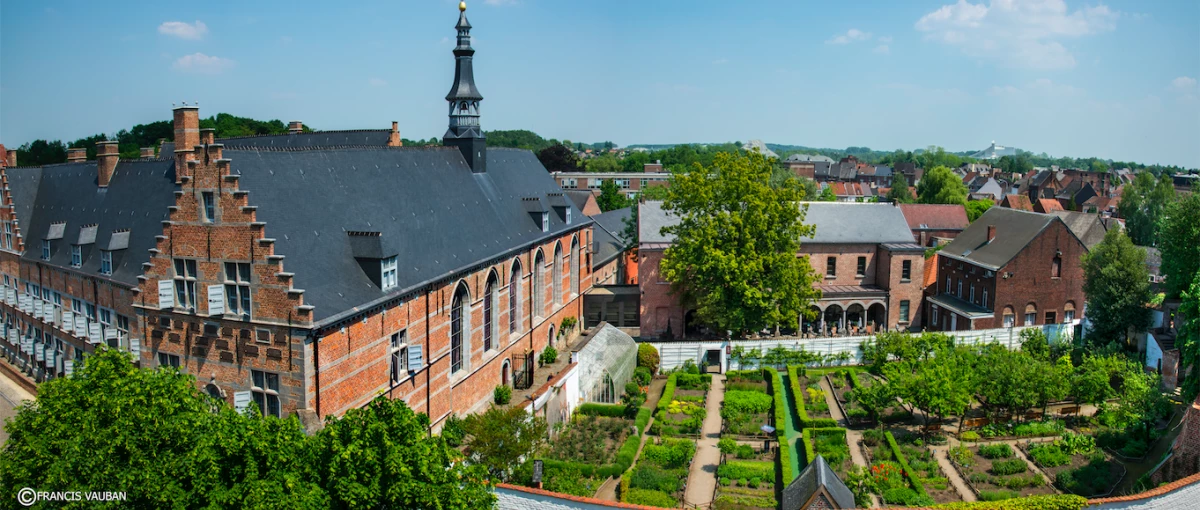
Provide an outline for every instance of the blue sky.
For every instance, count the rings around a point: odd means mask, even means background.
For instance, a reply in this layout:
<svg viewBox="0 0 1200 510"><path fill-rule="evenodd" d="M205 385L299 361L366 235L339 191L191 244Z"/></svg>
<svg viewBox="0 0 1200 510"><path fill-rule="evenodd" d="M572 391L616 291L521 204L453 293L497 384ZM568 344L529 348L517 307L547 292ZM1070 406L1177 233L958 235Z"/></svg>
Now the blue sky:
<svg viewBox="0 0 1200 510"><path fill-rule="evenodd" d="M916 148L934 144L956 151L983 148L992 141L1037 152L1200 166L1200 1L1174 1L939 0L815 2L477 0L469 3L485 129L531 129L546 137L625 144L749 140L826 147ZM444 97L453 75L452 43L457 1L441 0L369 2L210 2L175 3L5 2L0 6L0 142L13 146L38 138L74 138L169 118L171 102L199 101L203 115L227 112L243 116L303 121L319 129L386 128L396 119L405 138L440 136L446 128Z"/></svg>

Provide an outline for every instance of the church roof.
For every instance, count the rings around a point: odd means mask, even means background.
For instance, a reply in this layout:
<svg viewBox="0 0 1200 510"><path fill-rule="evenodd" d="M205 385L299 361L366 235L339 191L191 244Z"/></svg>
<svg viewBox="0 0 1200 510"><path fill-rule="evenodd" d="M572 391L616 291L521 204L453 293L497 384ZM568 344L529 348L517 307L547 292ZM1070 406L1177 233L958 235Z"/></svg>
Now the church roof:
<svg viewBox="0 0 1200 510"><path fill-rule="evenodd" d="M786 510L798 510L823 487L835 501L832 501L834 508L851 509L856 507L853 494L840 478L836 475L822 456L818 454L815 459L801 472L799 476L786 486L782 492L781 509Z"/></svg>

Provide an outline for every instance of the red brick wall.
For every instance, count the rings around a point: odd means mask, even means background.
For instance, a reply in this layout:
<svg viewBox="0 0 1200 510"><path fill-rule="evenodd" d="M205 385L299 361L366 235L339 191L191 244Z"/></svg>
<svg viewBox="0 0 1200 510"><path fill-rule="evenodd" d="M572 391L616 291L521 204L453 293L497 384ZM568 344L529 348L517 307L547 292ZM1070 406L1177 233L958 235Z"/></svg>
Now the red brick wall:
<svg viewBox="0 0 1200 510"><path fill-rule="evenodd" d="M1198 398L1187 411L1181 424L1182 428L1171 449L1171 456L1151 477L1154 484L1168 483L1200 472L1200 398Z"/></svg>
<svg viewBox="0 0 1200 510"><path fill-rule="evenodd" d="M893 252L880 248L876 276L879 286L889 291L888 312L887 323L892 326L898 325L903 328L918 329L924 327L924 318L923 289L924 253L919 251L897 251ZM909 301L908 323L900 323L901 301ZM903 265L906 260L910 265L910 278L903 280Z"/></svg>
<svg viewBox="0 0 1200 510"><path fill-rule="evenodd" d="M641 336L648 338L656 338L664 334L670 325L670 332L677 338L682 335L684 327L684 311L677 298L670 291L671 285L660 276L660 264L664 255L664 251L641 248L639 252L640 260L638 265L639 285L641 292L640 315Z"/></svg>
<svg viewBox="0 0 1200 510"><path fill-rule="evenodd" d="M800 253L808 255L811 264L817 276L816 284L825 285L876 285L877 262L876 244L802 244ZM832 278L827 276L827 259L832 256L836 258L836 276ZM859 257L866 257L866 263L865 273L861 278L856 274L857 268L857 261Z"/></svg>

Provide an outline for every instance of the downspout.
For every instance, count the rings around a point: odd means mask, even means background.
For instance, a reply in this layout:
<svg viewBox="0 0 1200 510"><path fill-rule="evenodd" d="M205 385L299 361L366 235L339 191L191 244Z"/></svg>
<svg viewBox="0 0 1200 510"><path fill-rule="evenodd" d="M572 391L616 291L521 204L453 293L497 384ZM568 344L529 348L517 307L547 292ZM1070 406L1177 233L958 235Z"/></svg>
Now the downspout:
<svg viewBox="0 0 1200 510"><path fill-rule="evenodd" d="M320 373L319 338L314 335L315 329L310 329L308 335L312 342L314 352L313 356L314 366L315 403L315 407L318 420L322 420L320 392L321 394Z"/></svg>
<svg viewBox="0 0 1200 510"><path fill-rule="evenodd" d="M424 292L425 300L425 311L426 313L424 322L425 326L424 355L422 360L425 364L426 382L426 413L432 417L431 394L431 379L432 365L430 361L431 356L430 347L430 307L429 288ZM428 436L432 438L432 428L433 426L432 421L427 431Z"/></svg>

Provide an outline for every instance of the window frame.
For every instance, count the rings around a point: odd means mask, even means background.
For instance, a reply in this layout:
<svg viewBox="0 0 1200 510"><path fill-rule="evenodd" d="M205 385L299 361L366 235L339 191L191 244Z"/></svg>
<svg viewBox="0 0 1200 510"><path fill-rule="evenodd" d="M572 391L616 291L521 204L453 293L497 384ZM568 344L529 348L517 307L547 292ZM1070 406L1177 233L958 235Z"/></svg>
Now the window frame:
<svg viewBox="0 0 1200 510"><path fill-rule="evenodd" d="M867 257L863 256L858 256L856 263L856 278L863 278L866 276L867 262Z"/></svg>
<svg viewBox="0 0 1200 510"><path fill-rule="evenodd" d="M912 260L902 260L901 282L907 282L911 281Z"/></svg>
<svg viewBox="0 0 1200 510"><path fill-rule="evenodd" d="M158 368L170 367L182 371L181 366L181 357L178 355L162 352L158 352L157 355Z"/></svg>
<svg viewBox="0 0 1200 510"><path fill-rule="evenodd" d="M101 257L100 262L100 274L105 275L112 275L113 271L113 266L112 251L108 250L100 250Z"/></svg>
<svg viewBox="0 0 1200 510"><path fill-rule="evenodd" d="M837 274L837 256L827 256L826 265L826 271L825 278L836 278Z"/></svg>
<svg viewBox="0 0 1200 510"><path fill-rule="evenodd" d="M911 304L910 300L901 300L898 305L899 317L898 321L902 323L906 323L910 322L911 316Z"/></svg>
<svg viewBox="0 0 1200 510"><path fill-rule="evenodd" d="M450 351L451 375L461 372L466 368L466 360L469 356L467 338L470 334L469 321L469 307L470 295L465 288L465 284L460 284L452 298L450 314ZM468 351L465 356L463 351Z"/></svg>
<svg viewBox="0 0 1200 510"><path fill-rule="evenodd" d="M514 262L510 270L510 277L508 289L509 295L509 335L516 333L520 330L521 323L520 320L520 283L522 278L520 262Z"/></svg>
<svg viewBox="0 0 1200 510"><path fill-rule="evenodd" d="M202 218L205 223L215 223L216 213L215 194L211 191L205 191L201 193L202 197Z"/></svg>
<svg viewBox="0 0 1200 510"><path fill-rule="evenodd" d="M397 274L398 260L398 256L392 256L380 260L381 268L381 273L380 284L382 290L388 290L398 286Z"/></svg>
<svg viewBox="0 0 1200 510"><path fill-rule="evenodd" d="M280 373L254 369L251 369L251 378L250 389L254 404L258 406L262 416L273 416L277 418L282 418L282 402L279 395L280 379ZM269 408L273 399L275 407L274 413L269 413ZM274 387L271 387L272 377L274 382Z"/></svg>
<svg viewBox="0 0 1200 510"><path fill-rule="evenodd" d="M390 342L389 357L389 377L392 385L395 385L407 379L411 371L407 361L407 329L391 334Z"/></svg>
<svg viewBox="0 0 1200 510"><path fill-rule="evenodd" d="M251 292L252 276L252 264L248 262L237 262L225 261L223 265L223 283L225 291L226 307L225 313L240 316L249 319L252 315L252 296Z"/></svg>
<svg viewBox="0 0 1200 510"><path fill-rule="evenodd" d="M42 242L42 260L47 261L51 260L52 245L52 241L45 238Z"/></svg>
<svg viewBox="0 0 1200 510"><path fill-rule="evenodd" d="M70 266L74 268L81 268L83 259L82 256L82 245L73 244L71 247L71 257Z"/></svg>
<svg viewBox="0 0 1200 510"><path fill-rule="evenodd" d="M196 293L196 289L198 277L198 264L196 259L182 258L173 258L172 268L175 285L176 300L175 307L180 308L195 310L197 297Z"/></svg>

